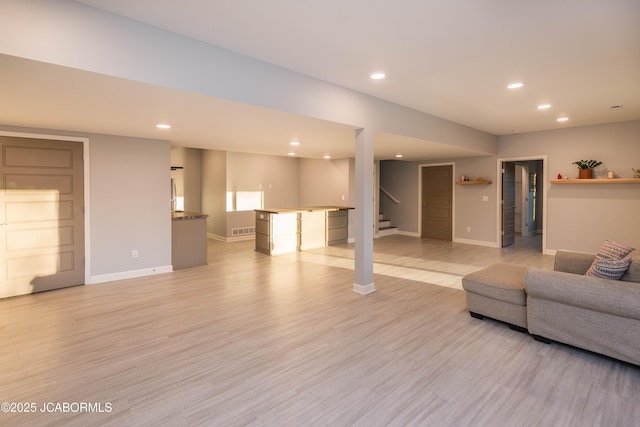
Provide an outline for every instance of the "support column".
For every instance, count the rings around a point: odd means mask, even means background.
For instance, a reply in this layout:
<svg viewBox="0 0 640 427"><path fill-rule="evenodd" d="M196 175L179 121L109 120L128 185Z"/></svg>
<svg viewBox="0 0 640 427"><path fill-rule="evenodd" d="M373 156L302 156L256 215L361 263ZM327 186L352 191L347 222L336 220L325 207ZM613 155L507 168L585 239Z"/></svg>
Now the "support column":
<svg viewBox="0 0 640 427"><path fill-rule="evenodd" d="M373 279L373 216L374 208L373 204L374 170L374 138L372 130L358 129L356 133L355 168L355 216L354 220L355 230L354 234L355 240L355 281L353 287L354 292L364 295L375 292L375 285Z"/></svg>

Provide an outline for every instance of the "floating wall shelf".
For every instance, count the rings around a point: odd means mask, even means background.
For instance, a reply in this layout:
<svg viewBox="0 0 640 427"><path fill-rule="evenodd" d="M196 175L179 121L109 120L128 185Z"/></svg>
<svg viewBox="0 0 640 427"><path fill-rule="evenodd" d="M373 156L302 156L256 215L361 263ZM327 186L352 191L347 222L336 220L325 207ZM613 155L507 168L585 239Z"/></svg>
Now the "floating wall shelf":
<svg viewBox="0 0 640 427"><path fill-rule="evenodd" d="M613 178L609 179L605 178L597 178L593 179L571 179L553 180L549 181L553 184L640 184L640 178Z"/></svg>
<svg viewBox="0 0 640 427"><path fill-rule="evenodd" d="M456 181L456 184L459 185L488 185L492 184L492 181L488 180L476 181L478 180L474 180L470 181Z"/></svg>

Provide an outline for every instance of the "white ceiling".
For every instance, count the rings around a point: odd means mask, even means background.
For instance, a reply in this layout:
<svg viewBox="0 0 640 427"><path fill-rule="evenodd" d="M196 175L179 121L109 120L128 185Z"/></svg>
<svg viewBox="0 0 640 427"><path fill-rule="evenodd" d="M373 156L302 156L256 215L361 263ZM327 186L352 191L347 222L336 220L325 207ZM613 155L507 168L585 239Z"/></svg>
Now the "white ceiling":
<svg viewBox="0 0 640 427"><path fill-rule="evenodd" d="M166 139L176 146L285 156L291 150L297 157L321 159L327 154L336 159L354 157L354 145L355 127L168 88L161 87L6 55L0 55L0 123L26 127L131 136L141 138ZM404 160L434 159L456 157L477 156L477 152L438 143L380 132L375 136L375 155L377 159L394 159L396 153L402 153ZM173 127L169 130L156 129L155 124L169 121ZM293 147L288 143L295 140L300 141L301 146Z"/></svg>
<svg viewBox="0 0 640 427"><path fill-rule="evenodd" d="M226 48L249 56L497 135L640 119L640 0L446 0L323 0L273 0L267 1L225 0L77 0L85 4ZM161 138L156 130L149 131L147 125L165 117L175 126L165 137L177 145L283 155L285 141L297 138L305 142L298 155L317 158L328 152L335 158L353 155L353 128L345 126L206 97L0 55L0 88L5 102L0 103L1 122L18 125L38 123L39 127ZM376 158L390 158L397 151L405 150L405 159L417 159L474 155L470 152L449 152L446 146L385 134L376 134ZM387 72L387 79L373 82L367 76L378 69ZM517 80L525 81L525 87L516 91L506 90L507 83ZM535 106L546 101L553 106L547 111L538 111ZM565 114L571 120L559 125L555 119ZM249 131L238 123L256 123ZM202 111L202 116L192 117L192 111ZM7 108L17 102L24 108Z"/></svg>

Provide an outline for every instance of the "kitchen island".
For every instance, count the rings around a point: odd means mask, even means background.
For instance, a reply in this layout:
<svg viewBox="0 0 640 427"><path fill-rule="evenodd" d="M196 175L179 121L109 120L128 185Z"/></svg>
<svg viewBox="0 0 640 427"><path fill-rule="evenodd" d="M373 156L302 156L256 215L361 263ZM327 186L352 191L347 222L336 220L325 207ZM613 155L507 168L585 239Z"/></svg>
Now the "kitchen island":
<svg viewBox="0 0 640 427"><path fill-rule="evenodd" d="M172 212L172 260L173 270L188 268L207 264L207 234L206 223L208 215L194 212L179 212Z"/></svg>
<svg viewBox="0 0 640 427"><path fill-rule="evenodd" d="M294 252L348 242L348 211L354 208L338 206L317 206L315 207L291 208L255 210L255 250L270 255Z"/></svg>

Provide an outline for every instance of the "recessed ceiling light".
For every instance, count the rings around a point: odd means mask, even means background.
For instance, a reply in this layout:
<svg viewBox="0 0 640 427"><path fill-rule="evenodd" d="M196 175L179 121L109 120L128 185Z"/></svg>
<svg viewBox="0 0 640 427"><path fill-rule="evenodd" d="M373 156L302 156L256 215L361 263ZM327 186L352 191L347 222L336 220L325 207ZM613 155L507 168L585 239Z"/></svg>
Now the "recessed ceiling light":
<svg viewBox="0 0 640 427"><path fill-rule="evenodd" d="M376 72L370 75L371 79L377 80L384 79L386 76L387 75L383 72Z"/></svg>
<svg viewBox="0 0 640 427"><path fill-rule="evenodd" d="M546 104L541 104L537 106L537 109L542 110L551 108L551 104L545 103Z"/></svg>
<svg viewBox="0 0 640 427"><path fill-rule="evenodd" d="M403 154L396 154L395 157L398 158L402 158L403 156Z"/></svg>
<svg viewBox="0 0 640 427"><path fill-rule="evenodd" d="M329 159L332 157L329 155L324 155L323 158L325 159Z"/></svg>
<svg viewBox="0 0 640 427"><path fill-rule="evenodd" d="M295 156L295 152L289 152L288 155L291 156Z"/></svg>
<svg viewBox="0 0 640 427"><path fill-rule="evenodd" d="M159 129L170 129L171 127L171 125L167 124L158 124L155 126Z"/></svg>
<svg viewBox="0 0 640 427"><path fill-rule="evenodd" d="M522 82L514 82L507 85L508 89L516 89L520 88L524 86L524 83Z"/></svg>
<svg viewBox="0 0 640 427"><path fill-rule="evenodd" d="M557 122L566 122L570 119L567 117L559 117L561 118L557 118Z"/></svg>
<svg viewBox="0 0 640 427"><path fill-rule="evenodd" d="M292 141L291 140L290 145L295 146L301 145L300 144L300 142L298 141L294 141L296 140Z"/></svg>

